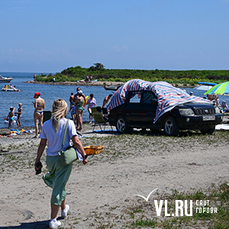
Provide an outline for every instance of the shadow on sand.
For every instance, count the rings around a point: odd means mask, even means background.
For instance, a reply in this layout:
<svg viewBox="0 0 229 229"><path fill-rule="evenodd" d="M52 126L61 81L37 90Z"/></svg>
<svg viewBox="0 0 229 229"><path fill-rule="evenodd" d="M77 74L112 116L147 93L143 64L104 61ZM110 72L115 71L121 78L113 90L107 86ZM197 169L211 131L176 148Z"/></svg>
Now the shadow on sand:
<svg viewBox="0 0 229 229"><path fill-rule="evenodd" d="M21 223L21 225L19 226L10 226L0 227L0 229L42 229L49 228L49 221L47 220L45 221L31 222L25 223Z"/></svg>

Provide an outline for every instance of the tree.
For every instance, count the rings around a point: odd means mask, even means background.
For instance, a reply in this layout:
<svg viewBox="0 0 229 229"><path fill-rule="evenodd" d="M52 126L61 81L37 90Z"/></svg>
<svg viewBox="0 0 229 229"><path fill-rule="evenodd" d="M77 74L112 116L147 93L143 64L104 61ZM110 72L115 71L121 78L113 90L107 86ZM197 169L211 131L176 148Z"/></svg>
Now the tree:
<svg viewBox="0 0 229 229"><path fill-rule="evenodd" d="M105 68L103 64L99 63L94 63L96 71L97 70L104 70Z"/></svg>

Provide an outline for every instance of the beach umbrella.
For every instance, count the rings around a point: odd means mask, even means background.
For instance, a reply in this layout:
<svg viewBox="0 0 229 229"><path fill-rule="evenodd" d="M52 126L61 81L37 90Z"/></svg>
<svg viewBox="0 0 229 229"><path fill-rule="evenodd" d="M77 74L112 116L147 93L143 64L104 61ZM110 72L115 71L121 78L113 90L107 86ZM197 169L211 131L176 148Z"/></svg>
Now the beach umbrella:
<svg viewBox="0 0 229 229"><path fill-rule="evenodd" d="M203 94L212 94L225 95L229 95L229 81L222 83L216 85L210 89L206 92Z"/></svg>

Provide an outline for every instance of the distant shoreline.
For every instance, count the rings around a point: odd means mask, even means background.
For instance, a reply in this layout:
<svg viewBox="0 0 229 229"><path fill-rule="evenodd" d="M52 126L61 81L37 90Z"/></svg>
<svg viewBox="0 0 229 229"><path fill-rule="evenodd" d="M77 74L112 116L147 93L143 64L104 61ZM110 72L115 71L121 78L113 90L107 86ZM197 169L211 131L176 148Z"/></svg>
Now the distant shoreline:
<svg viewBox="0 0 229 229"><path fill-rule="evenodd" d="M25 83L41 84L58 85L68 85L85 86L104 86L104 85L108 86L115 85L124 84L124 82L119 82L103 81L93 81L89 83L77 82L48 82L32 81L26 81Z"/></svg>
<svg viewBox="0 0 229 229"><path fill-rule="evenodd" d="M58 85L68 85L85 86L102 86L107 85L105 86L117 85L121 85L125 83L126 82L121 82L105 81L93 81L89 83L77 82L46 82L35 81L31 80L33 81L26 81L25 83L41 84ZM190 85L184 86L183 84L179 84L178 87L183 88L192 88L198 86L196 85Z"/></svg>

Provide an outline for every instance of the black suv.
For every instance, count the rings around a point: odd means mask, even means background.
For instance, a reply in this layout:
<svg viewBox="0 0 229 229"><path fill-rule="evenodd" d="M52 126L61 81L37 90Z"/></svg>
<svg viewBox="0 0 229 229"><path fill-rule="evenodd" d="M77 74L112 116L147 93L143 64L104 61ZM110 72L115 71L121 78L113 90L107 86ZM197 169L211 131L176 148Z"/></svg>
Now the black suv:
<svg viewBox="0 0 229 229"><path fill-rule="evenodd" d="M109 119L109 123L116 126L118 132L122 133L130 131L133 128L140 128L144 129L148 128L152 130L155 129L164 129L165 134L171 136L175 136L179 134L179 130L199 130L203 133L213 134L216 125L222 122L222 116L219 109L211 104L207 103L205 104L201 103L193 103L191 102L176 106L171 111L167 112L163 115L154 123L154 119L156 115L156 110L158 105L157 98L152 91L144 91L128 91L125 103L110 110Z"/></svg>

